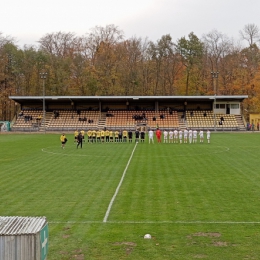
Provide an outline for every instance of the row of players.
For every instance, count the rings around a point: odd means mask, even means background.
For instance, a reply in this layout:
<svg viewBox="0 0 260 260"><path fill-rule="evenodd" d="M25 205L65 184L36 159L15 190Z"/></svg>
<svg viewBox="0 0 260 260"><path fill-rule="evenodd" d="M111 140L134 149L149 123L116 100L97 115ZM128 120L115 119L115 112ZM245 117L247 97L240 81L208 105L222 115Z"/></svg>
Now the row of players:
<svg viewBox="0 0 260 260"><path fill-rule="evenodd" d="M125 131L99 130L88 130L87 132L88 142L126 142L128 138L128 142L132 142L133 137L133 132L129 130L130 131L124 130ZM145 137L145 133L144 131L140 131L137 129L134 133L135 134L135 138L136 140L140 138L140 139L144 141ZM74 136L75 142L78 140L79 133L81 135L83 140L85 140L85 132L84 130L78 131L77 129L74 133Z"/></svg>
<svg viewBox="0 0 260 260"><path fill-rule="evenodd" d="M170 130L168 133L165 129L165 131L163 131L163 139L164 143L169 143L167 142L174 143L189 143L197 143L197 140L199 134L199 139L200 143L203 143L204 141L204 134L203 130L200 130L199 132L195 129L196 130L188 129L190 130L186 129L184 131L180 130L179 131L175 129L174 131ZM158 128L156 131L157 142L161 142L161 132ZM153 131L149 131L148 133L149 139L149 143L152 142L153 142ZM211 134L210 130L207 130L206 134L207 138L207 142L210 143L210 134Z"/></svg>
<svg viewBox="0 0 260 260"><path fill-rule="evenodd" d="M199 135L200 143L204 142L204 134L203 130L198 131L190 129L180 130L174 129L176 130L171 130L167 131L167 130L162 131L158 128L154 132L151 128L148 132L148 137L149 143L154 143L154 133L158 143L161 143L161 139L163 136L163 142L166 143L196 143ZM117 131L105 130L88 130L87 132L88 142L128 142L132 142L134 134L136 143L138 141L144 142L145 138L145 131L137 129L134 133L130 129L129 131L125 130L121 131L115 130ZM79 135L80 135L84 142L85 140L85 130L76 130L74 133L74 142L77 142ZM208 144L210 142L210 134L211 134L209 130L207 130L206 135Z"/></svg>

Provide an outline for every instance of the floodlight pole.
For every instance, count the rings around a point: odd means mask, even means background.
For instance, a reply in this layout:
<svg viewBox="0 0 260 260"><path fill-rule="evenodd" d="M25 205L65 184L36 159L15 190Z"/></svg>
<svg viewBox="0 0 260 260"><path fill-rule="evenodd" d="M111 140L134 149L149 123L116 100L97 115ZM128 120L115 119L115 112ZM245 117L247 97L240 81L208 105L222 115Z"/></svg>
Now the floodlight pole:
<svg viewBox="0 0 260 260"><path fill-rule="evenodd" d="M214 114L214 130L216 133L216 110L215 112L216 106L216 93L214 96L214 106L213 110Z"/></svg>
<svg viewBox="0 0 260 260"><path fill-rule="evenodd" d="M44 128L44 133L46 133L46 125L45 123L46 119L46 115L45 100L45 81L47 77L47 72L41 72L40 75L40 77L43 81L43 87L42 85L43 89L43 119L42 123Z"/></svg>
<svg viewBox="0 0 260 260"><path fill-rule="evenodd" d="M217 82L219 72L217 71L218 72L214 72L212 71L211 73L213 82L214 92L214 103L213 107L214 119L214 131L216 131L216 80Z"/></svg>

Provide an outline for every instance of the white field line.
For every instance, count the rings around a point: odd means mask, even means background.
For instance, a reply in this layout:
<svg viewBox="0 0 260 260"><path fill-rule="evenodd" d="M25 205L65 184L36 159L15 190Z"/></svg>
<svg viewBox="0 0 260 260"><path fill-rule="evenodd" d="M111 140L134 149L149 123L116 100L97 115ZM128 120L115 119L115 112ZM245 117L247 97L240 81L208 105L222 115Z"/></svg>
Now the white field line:
<svg viewBox="0 0 260 260"><path fill-rule="evenodd" d="M97 156L90 154L79 154L75 153L71 154L72 153L68 154L65 152L68 150L66 146L64 150L62 149L61 148L60 152L56 152L48 151L48 149L57 148L57 146L50 147L42 148L41 151L48 154L57 155L67 156L74 157L105 157L108 155L95 155ZM230 151L230 149L229 147L221 146L215 146L214 148L215 150L213 151L196 152L196 155L213 154L221 153ZM194 154L185 154L187 153L183 154L173 155L176 157L187 157L191 156L194 157ZM159 155L156 157L160 158L163 158L172 157L171 153L170 155ZM217 147L218 148L220 147L222 149L216 150ZM69 148L70 148L74 145L70 145ZM142 155L138 156L140 157L144 156ZM256 146L254 147L258 147L260 146ZM172 145L175 146L175 144ZM208 147L210 147L209 145ZM70 149L69 151L71 151Z"/></svg>
<svg viewBox="0 0 260 260"><path fill-rule="evenodd" d="M103 221L103 222L107 222L107 219L110 213L111 208L117 195L123 181L127 170L132 158L138 143L136 143L129 159L122 176L120 181L112 198L110 202L104 218Z"/></svg>
<svg viewBox="0 0 260 260"><path fill-rule="evenodd" d="M260 221L50 221L47 223L52 224L100 224L105 222L108 224L179 224L183 225L188 224L196 225L207 224L221 224L225 225L226 224L230 225L232 224L237 225L235 224L249 225L260 224Z"/></svg>

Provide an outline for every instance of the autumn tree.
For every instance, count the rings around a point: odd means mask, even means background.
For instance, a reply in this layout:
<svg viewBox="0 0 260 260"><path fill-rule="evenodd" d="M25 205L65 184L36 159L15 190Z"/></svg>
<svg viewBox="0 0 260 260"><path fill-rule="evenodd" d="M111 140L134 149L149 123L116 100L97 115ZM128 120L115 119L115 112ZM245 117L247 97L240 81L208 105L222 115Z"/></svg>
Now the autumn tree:
<svg viewBox="0 0 260 260"><path fill-rule="evenodd" d="M240 36L242 40L246 40L248 43L250 48L250 46L252 46L260 41L260 30L258 26L254 24L246 24L243 29L239 31Z"/></svg>
<svg viewBox="0 0 260 260"><path fill-rule="evenodd" d="M141 77L140 62L142 58L142 54L141 50L142 46L142 42L141 38L132 37L128 40L124 41L117 46L118 58L120 58L118 62L118 69L117 73L120 86L120 92L125 95L135 95L140 94L141 89ZM120 57L119 55L120 52Z"/></svg>
<svg viewBox="0 0 260 260"><path fill-rule="evenodd" d="M84 50L84 54L89 57L94 70L96 74L96 78L98 86L96 94L101 95L108 95L115 94L118 87L117 68L118 70L118 61L117 57L121 55L117 51L117 46L123 39L123 32L113 25L107 25L106 27L102 27L98 26L92 29L90 34L86 35Z"/></svg>
<svg viewBox="0 0 260 260"><path fill-rule="evenodd" d="M152 95L152 90L151 86L153 81L153 77L152 60L149 50L149 45L150 43L146 37L145 39L141 41L140 48L141 54L140 59L138 63L138 70L140 74L140 81L139 86L140 86L139 90L140 92L136 94L143 95Z"/></svg>
<svg viewBox="0 0 260 260"><path fill-rule="evenodd" d="M185 95L189 95L191 91L190 90L190 80L199 70L200 66L201 68L204 49L204 45L203 44L196 35L192 32L188 35L188 40L184 37L183 37L177 41L176 48L178 52L182 59L182 63L185 68L186 77L185 84Z"/></svg>
<svg viewBox="0 0 260 260"><path fill-rule="evenodd" d="M182 68L181 63L180 55L177 53L175 45L172 41L171 35L163 35L156 43L150 42L148 50L151 57L151 65L153 69L153 73L154 77L153 86L151 86L153 89L153 95L159 95L157 94L163 95L177 93L177 91L175 88L175 83L178 75Z"/></svg>
<svg viewBox="0 0 260 260"><path fill-rule="evenodd" d="M47 34L39 40L40 45L39 50L48 55L49 57L49 62L44 69L48 70L48 82L46 90L48 94L55 95L65 95L70 94L70 89L73 85L72 82L71 73L70 69L72 64L74 55L77 48L78 43L78 39L74 33L68 33L59 32L55 33Z"/></svg>
<svg viewBox="0 0 260 260"><path fill-rule="evenodd" d="M225 35L221 33L216 30L214 30L204 35L202 39L205 49L205 54L207 61L206 69L207 73L207 79L210 84L208 85L212 86L212 90L207 93L220 94L219 85L219 79L221 79L223 84L226 85L227 73L229 76L232 71L226 65L226 57L232 53L233 45L232 41ZM214 84L216 89L213 88Z"/></svg>
<svg viewBox="0 0 260 260"><path fill-rule="evenodd" d="M46 95L195 95L210 95L214 94L213 80L216 84L216 95L236 95L245 94L249 95L249 100L245 102L248 109L258 110L256 103L260 101L259 70L260 65L259 38L259 31L257 25L249 24L240 32L241 39L248 41L249 46L243 47L215 29L206 34L200 40L193 32L173 43L171 35L167 34L155 41L133 37L126 40L122 31L115 25L99 26L95 27L88 33L79 37L72 33L59 32L47 34L40 38L38 47L25 45L22 50L15 45L15 40L10 37L4 37L0 32L0 105L6 109L3 118L8 118L13 105L8 99L9 94L22 95L42 95L43 91L39 73L43 71L48 73L46 84ZM210 72L218 72L218 78L214 80Z"/></svg>
<svg viewBox="0 0 260 260"><path fill-rule="evenodd" d="M0 33L0 111L2 116L2 120L11 120L14 113L15 107L15 103L8 97L16 94L15 78L15 74L17 66L16 59L17 54L19 51L18 47L12 41L12 39L8 37L3 37Z"/></svg>

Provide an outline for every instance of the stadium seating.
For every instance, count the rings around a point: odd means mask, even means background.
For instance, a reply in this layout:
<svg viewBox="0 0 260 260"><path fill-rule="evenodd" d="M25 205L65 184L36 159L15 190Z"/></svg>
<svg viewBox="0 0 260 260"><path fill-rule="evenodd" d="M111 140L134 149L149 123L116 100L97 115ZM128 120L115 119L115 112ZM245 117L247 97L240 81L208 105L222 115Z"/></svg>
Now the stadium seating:
<svg viewBox="0 0 260 260"><path fill-rule="evenodd" d="M58 118L53 114L47 126L48 131L49 130L54 130L65 129L70 130L81 129L92 128L96 128L98 124L99 118L100 113L97 111L80 111L80 113L74 110L56 110L59 114Z"/></svg>
<svg viewBox="0 0 260 260"><path fill-rule="evenodd" d="M55 114L51 112L47 112L45 120L46 122L46 130L72 130L86 128L96 128L98 124L100 112L96 111L82 111L78 115L77 111L71 110L55 110L60 115L55 117ZM42 119L39 120L38 118L43 118L43 114L42 111L34 110L23 110L23 116L18 117L16 121L12 127L13 130L33 130L33 128L37 128L37 131L42 125ZM30 117L29 121L26 117Z"/></svg>
<svg viewBox="0 0 260 260"><path fill-rule="evenodd" d="M189 111L186 113L186 117L187 127L190 128L208 128L210 129L215 127L217 128L234 129L234 130L238 128L238 124L235 115L227 114L218 114L214 115L212 111Z"/></svg>
<svg viewBox="0 0 260 260"><path fill-rule="evenodd" d="M161 111L157 112L153 111L135 111L131 110L133 111L108 111L106 121L106 126L109 128L125 127L126 128L134 128L139 125L144 125L148 127L155 128L159 127L162 128L178 128L179 126L178 115L176 111L171 112L170 114L168 111Z"/></svg>
<svg viewBox="0 0 260 260"><path fill-rule="evenodd" d="M186 111L186 121L181 119L182 112L173 111L163 110L159 111L145 110L135 111L137 110L111 110L102 113L98 111L87 111L83 110L79 112L74 110L55 110L58 114L58 115L52 112L47 112L45 118L45 129L51 131L69 131L77 129L94 129L107 127L109 129L134 129L139 126L144 126L148 128L156 129L158 127L164 129L195 128L200 129L211 129L216 128L219 130L234 130L238 129L238 123L235 115L225 114L218 114L214 115L212 111L205 110L193 111ZM23 110L23 116L18 117L12 128L14 130L29 131L38 131L42 124L42 119L43 115L41 110Z"/></svg>
<svg viewBox="0 0 260 260"><path fill-rule="evenodd" d="M29 109L27 110L23 110L23 115L18 117L12 127L13 130L31 130L35 129L35 131L37 131L39 126L41 125L42 119L43 114L41 110L33 110Z"/></svg>

